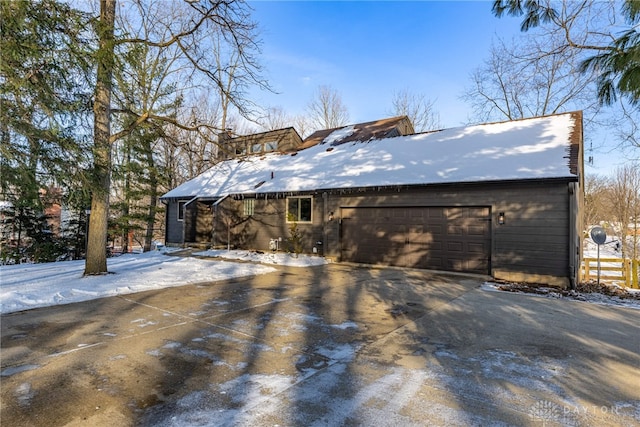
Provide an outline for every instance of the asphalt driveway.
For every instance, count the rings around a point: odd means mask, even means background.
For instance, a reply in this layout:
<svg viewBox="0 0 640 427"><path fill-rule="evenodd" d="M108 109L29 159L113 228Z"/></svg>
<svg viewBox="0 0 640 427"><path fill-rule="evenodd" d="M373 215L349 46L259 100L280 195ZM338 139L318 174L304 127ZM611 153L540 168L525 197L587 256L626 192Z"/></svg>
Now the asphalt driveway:
<svg viewBox="0 0 640 427"><path fill-rule="evenodd" d="M1 318L1 423L14 426L60 426L65 425L118 426L323 425L594 425L640 425L640 310L482 290L483 278L440 274L417 270L382 269L332 264L309 268L280 268L276 273L228 281L205 283L10 314Z"/></svg>

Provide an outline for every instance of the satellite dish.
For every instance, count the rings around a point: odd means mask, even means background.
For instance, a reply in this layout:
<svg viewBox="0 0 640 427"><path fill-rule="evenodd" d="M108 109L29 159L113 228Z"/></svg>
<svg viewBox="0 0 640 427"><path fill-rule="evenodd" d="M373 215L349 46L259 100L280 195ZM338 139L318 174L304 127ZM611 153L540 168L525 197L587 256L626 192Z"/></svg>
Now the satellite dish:
<svg viewBox="0 0 640 427"><path fill-rule="evenodd" d="M605 230L601 227L600 226L596 226L591 229L590 233L591 237L596 244L601 245L605 243L606 239L606 234Z"/></svg>

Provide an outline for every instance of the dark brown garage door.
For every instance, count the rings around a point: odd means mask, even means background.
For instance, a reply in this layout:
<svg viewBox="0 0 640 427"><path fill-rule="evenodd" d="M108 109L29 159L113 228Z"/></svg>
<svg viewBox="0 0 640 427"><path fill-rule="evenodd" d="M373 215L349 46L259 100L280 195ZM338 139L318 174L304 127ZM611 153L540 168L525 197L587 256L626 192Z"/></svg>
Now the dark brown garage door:
<svg viewBox="0 0 640 427"><path fill-rule="evenodd" d="M341 238L342 259L346 261L364 263L489 274L490 246L491 248L490 211L489 207L395 207L384 208L376 207L367 208L341 208L342 219Z"/></svg>

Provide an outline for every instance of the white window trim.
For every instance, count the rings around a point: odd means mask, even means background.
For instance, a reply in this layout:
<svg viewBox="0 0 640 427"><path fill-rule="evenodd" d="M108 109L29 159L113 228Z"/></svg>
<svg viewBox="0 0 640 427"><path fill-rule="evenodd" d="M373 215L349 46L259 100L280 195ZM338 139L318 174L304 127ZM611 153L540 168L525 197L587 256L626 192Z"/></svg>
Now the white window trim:
<svg viewBox="0 0 640 427"><path fill-rule="evenodd" d="M313 221L313 207L314 201L312 196L292 196L286 198L286 204L285 209L286 209L285 213L285 217L286 223L294 223L311 224ZM311 203L310 212L310 220L308 221L290 221L288 217L289 209L289 200L291 200L292 199L310 199Z"/></svg>

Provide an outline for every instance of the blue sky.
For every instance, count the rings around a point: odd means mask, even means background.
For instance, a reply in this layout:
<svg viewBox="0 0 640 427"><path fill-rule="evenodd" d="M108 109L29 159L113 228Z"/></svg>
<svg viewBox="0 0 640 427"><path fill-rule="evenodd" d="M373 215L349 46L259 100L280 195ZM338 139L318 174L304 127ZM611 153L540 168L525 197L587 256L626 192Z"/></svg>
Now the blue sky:
<svg viewBox="0 0 640 427"><path fill-rule="evenodd" d="M523 35L520 31L520 18L507 17L497 18L491 12L492 1L259 1L248 1L253 10L253 19L259 24L262 41L261 62L265 68L265 76L277 93L259 92L251 94L255 101L263 107L280 107L289 115L303 114L320 85L327 85L339 93L350 114L350 123L358 123L391 116L393 93L407 89L423 95L435 102L434 107L440 116L441 125L446 128L475 123L470 106L460 98L466 87L471 85L470 75L488 57L492 42L500 38L508 41ZM591 153L595 155L596 165L587 165L587 173L608 174L625 160L606 135L594 137L594 152L585 152L585 161ZM529 32L523 37L534 37Z"/></svg>
<svg viewBox="0 0 640 427"><path fill-rule="evenodd" d="M351 122L367 121L390 116L392 93L405 89L415 91L434 101L444 127L458 126L468 121L469 107L459 98L465 86L470 84L469 75L487 56L492 40L496 37L510 38L519 32L519 20L511 18L498 19L492 15L490 1L411 1L407 2L379 1L326 1L314 2L292 1L252 1L253 16L260 26L263 52L261 59L266 69L266 76L278 94L257 93L261 105L280 106L289 114L301 114L320 85L328 85L338 92L349 110Z"/></svg>

